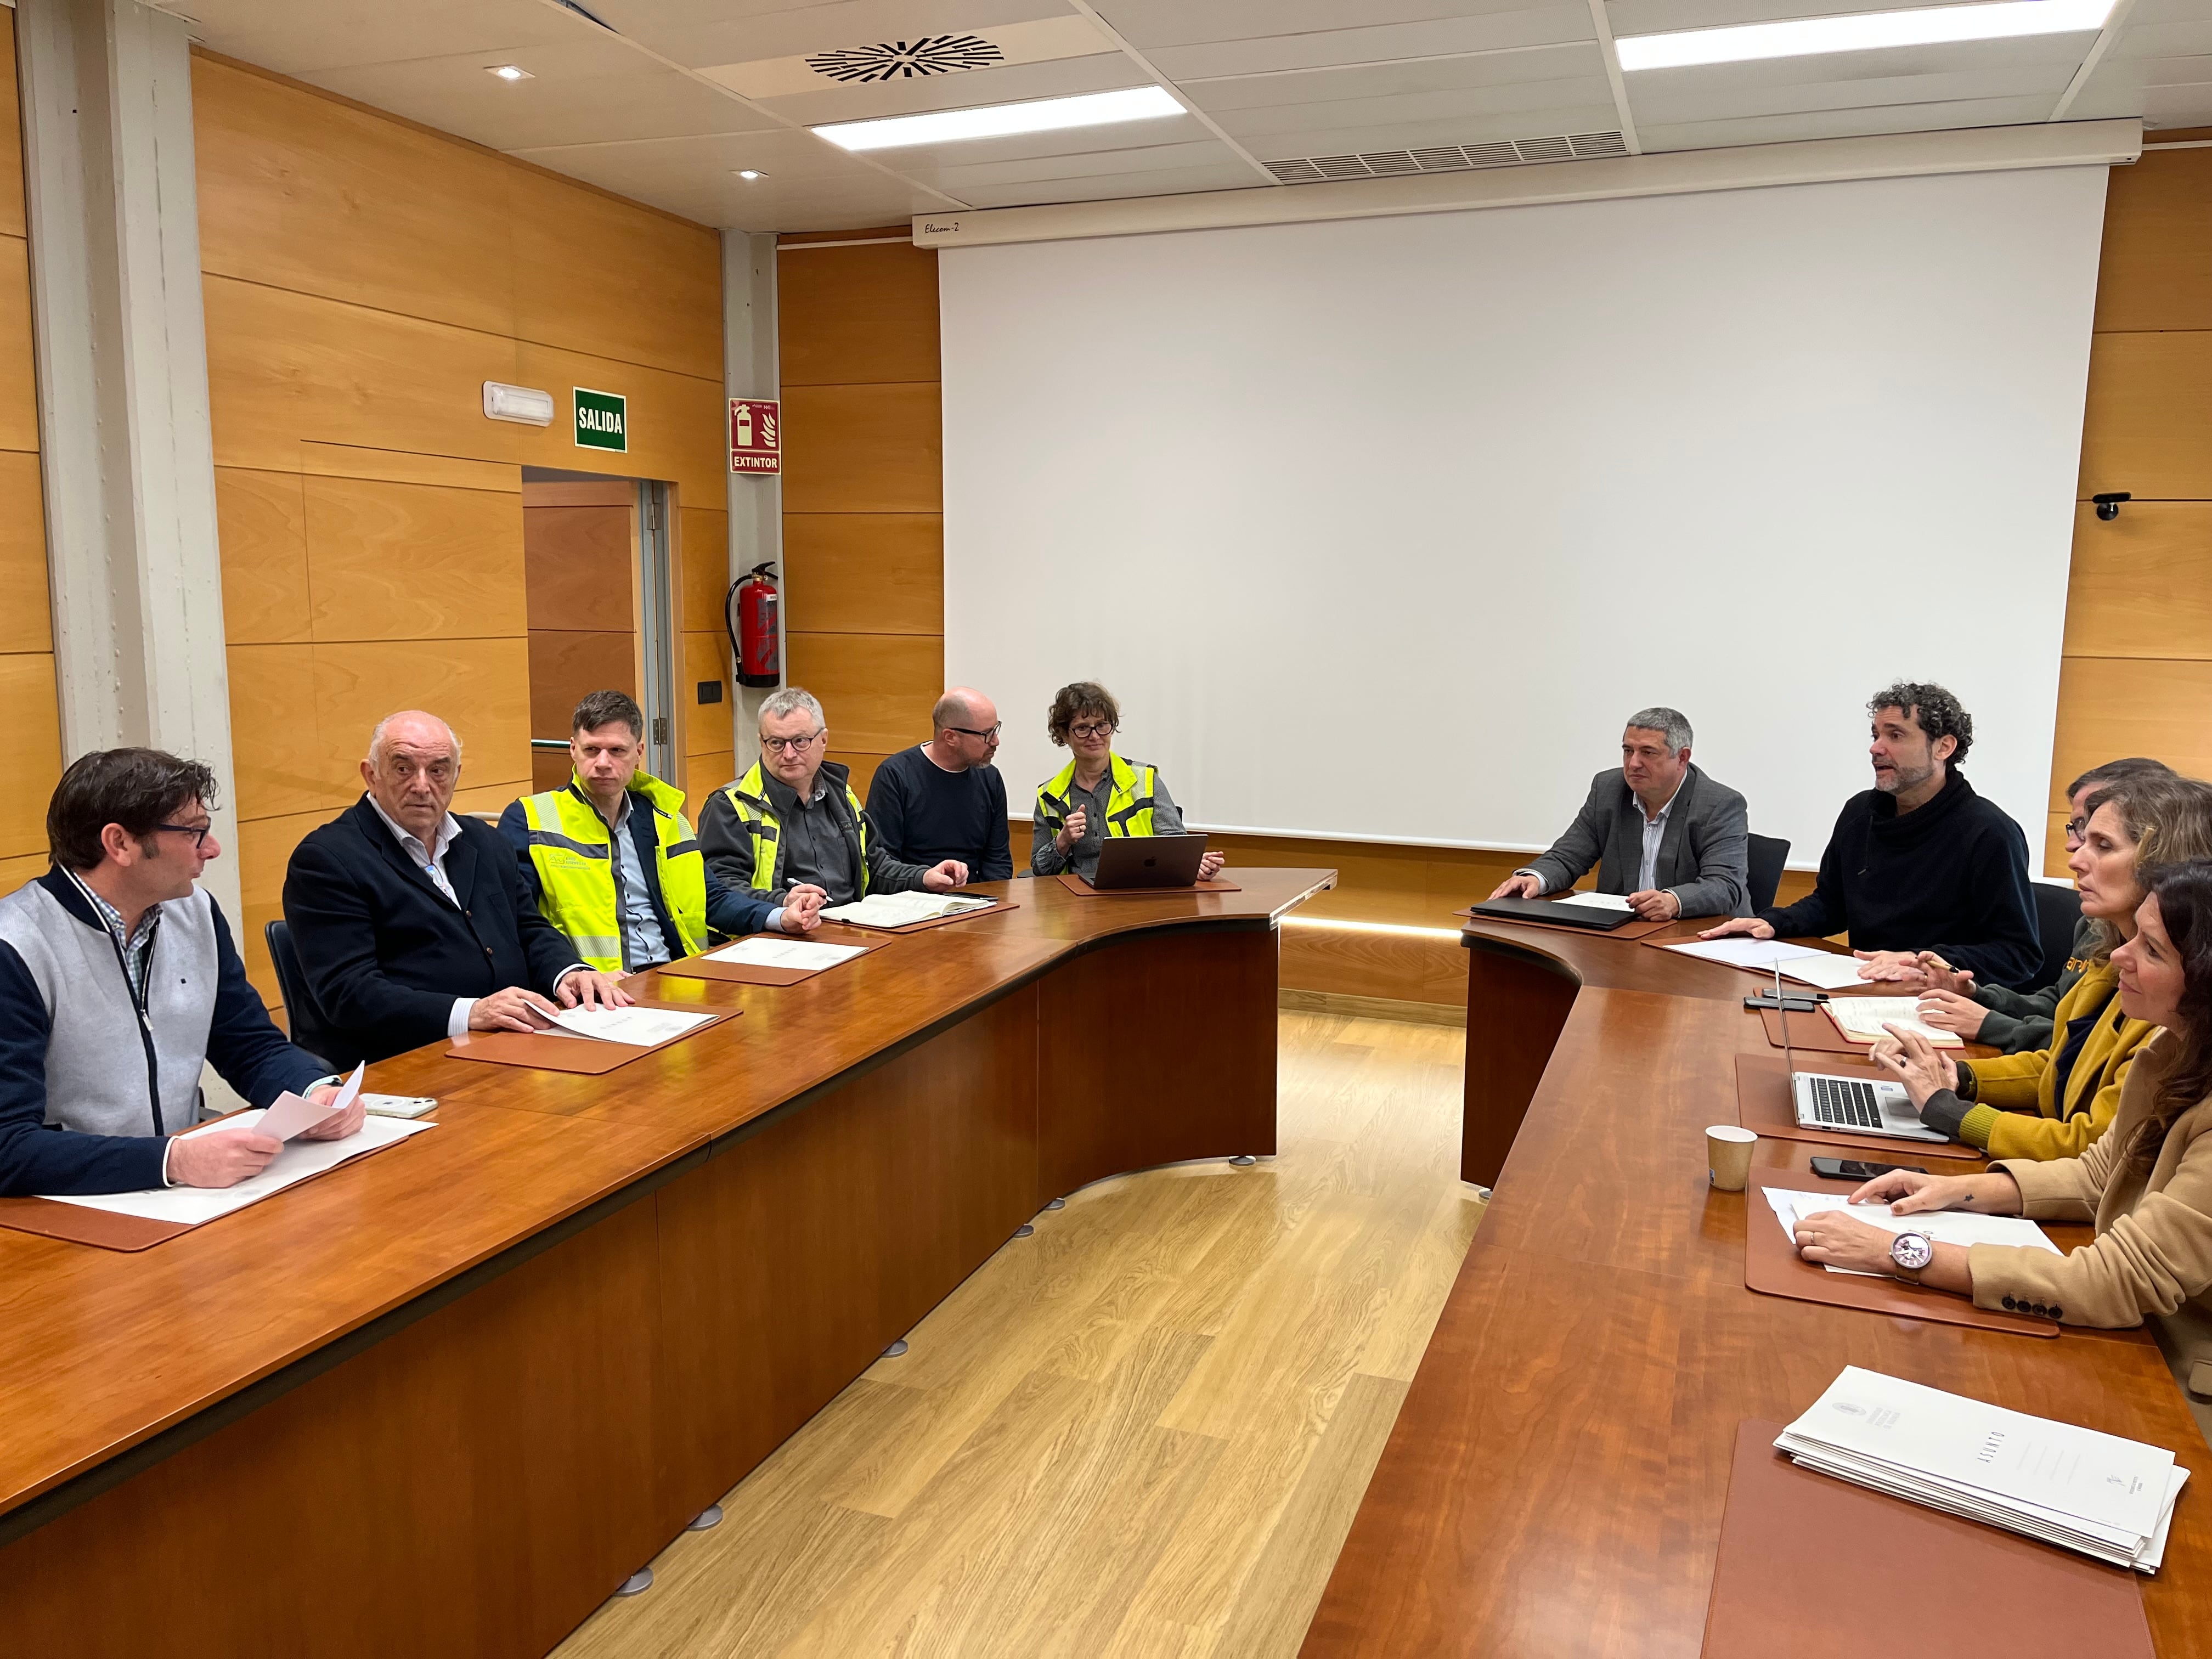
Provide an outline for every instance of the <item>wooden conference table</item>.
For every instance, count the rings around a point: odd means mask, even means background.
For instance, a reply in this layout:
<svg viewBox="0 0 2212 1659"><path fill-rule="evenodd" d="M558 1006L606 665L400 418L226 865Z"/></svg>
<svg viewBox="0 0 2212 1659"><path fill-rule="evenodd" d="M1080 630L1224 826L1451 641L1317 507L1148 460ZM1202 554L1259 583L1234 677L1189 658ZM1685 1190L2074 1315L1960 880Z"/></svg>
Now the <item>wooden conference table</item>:
<svg viewBox="0 0 2212 1659"><path fill-rule="evenodd" d="M1181 1159L1274 1151L1277 922L1334 872L1253 868L1237 893L1091 898L1046 880L991 884L1020 908L910 935L802 984L768 989L654 974L643 994L743 1014L599 1078L446 1058L443 1042L371 1067L372 1089L438 1096L437 1129L135 1255L0 1231L0 1652L29 1655L542 1655L1055 1197L1106 1175Z"/></svg>
<svg viewBox="0 0 2212 1659"><path fill-rule="evenodd" d="M2212 1653L2212 1456L2155 1345L2145 1334L2065 1330L2054 1340L1961 1328L1754 1294L1742 1285L1746 1212L1759 1194L1709 1189L1703 1127L1735 1120L1733 1055L1771 1052L1758 1017L1740 1006L1758 982L1741 972L1615 939L1487 923L1470 927L1467 1175L1497 1191L1438 1323L1307 1635L1305 1655L1649 1656L1686 1659L1699 1653L1738 1422L1796 1419L1849 1364L2167 1447L2197 1474L2179 1501L2162 1571L2142 1589L2157 1651L2175 1659ZM1808 1620L1851 1627L1871 1646L1914 1646L1911 1607L1808 1607ZM1818 1146L1767 1138L1756 1161L1802 1170ZM2011 1596L2022 1586L1929 1583L1930 1596ZM1881 1549L1872 1539L1831 1540L1837 1548Z"/></svg>

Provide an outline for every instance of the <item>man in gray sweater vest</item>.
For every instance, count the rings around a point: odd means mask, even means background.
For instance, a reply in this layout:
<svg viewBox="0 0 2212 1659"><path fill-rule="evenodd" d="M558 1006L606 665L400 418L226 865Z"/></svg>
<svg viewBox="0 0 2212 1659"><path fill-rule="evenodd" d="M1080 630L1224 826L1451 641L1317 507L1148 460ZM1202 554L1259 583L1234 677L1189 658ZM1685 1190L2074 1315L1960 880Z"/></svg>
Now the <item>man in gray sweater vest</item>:
<svg viewBox="0 0 2212 1659"><path fill-rule="evenodd" d="M228 1187L260 1171L280 1149L277 1141L240 1129L176 1138L198 1121L204 1061L254 1105L266 1107L288 1090L326 1101L334 1091L325 1064L285 1040L250 984L219 908L194 882L221 848L210 831L215 781L207 767L151 750L125 749L86 754L66 769L50 805L47 824L52 868L0 902L0 1196L93 1194L172 1185ZM307 1135L339 1139L359 1131L364 1110L359 1103Z"/></svg>

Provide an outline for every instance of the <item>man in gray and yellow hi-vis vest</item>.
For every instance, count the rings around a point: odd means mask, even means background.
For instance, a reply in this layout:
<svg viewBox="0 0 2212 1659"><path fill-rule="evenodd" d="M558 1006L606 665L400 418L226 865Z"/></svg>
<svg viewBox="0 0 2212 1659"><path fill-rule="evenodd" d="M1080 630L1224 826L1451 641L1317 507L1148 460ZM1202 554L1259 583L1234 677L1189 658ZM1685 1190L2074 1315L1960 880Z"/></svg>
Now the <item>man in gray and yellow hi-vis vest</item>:
<svg viewBox="0 0 2212 1659"><path fill-rule="evenodd" d="M601 971L632 973L700 952L714 933L732 937L767 931L801 933L813 929L818 901L805 895L782 907L725 888L714 876L684 817L682 793L642 770L644 719L636 702L623 692L610 690L590 694L574 711L570 746L574 774L567 787L521 799L509 805L500 821L542 914L568 939L582 959Z"/></svg>
<svg viewBox="0 0 2212 1659"><path fill-rule="evenodd" d="M827 726L819 702L800 687L786 687L764 699L758 719L763 757L739 779L711 795L702 809L699 835L710 867L725 885L788 904L811 895L816 903L838 906L877 892L910 890L947 891L966 884L969 871L961 861L949 859L930 866L907 863L892 857L875 836L845 765L826 760Z"/></svg>

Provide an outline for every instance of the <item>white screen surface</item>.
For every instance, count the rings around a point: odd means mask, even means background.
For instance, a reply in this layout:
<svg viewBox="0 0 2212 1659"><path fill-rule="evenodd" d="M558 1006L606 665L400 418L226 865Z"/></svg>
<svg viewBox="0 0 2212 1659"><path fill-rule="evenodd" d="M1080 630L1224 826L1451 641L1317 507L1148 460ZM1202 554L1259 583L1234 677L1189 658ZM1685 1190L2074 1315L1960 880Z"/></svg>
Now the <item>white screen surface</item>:
<svg viewBox="0 0 2212 1659"><path fill-rule="evenodd" d="M1158 764L1194 827L1504 848L1547 846L1617 753L1625 715L1656 702L1688 714L1701 766L1749 798L1753 830L1791 839L1793 865L1815 864L1842 800L1867 786L1865 699L1894 677L1946 683L1977 717L1968 775L2041 840L2106 174L2075 168L1843 183L1373 220L959 249L942 252L947 672L995 696L1008 726L1000 763L1018 808L1066 758L1043 735L1049 696L1068 679L1100 679L1123 704L1122 752Z"/></svg>

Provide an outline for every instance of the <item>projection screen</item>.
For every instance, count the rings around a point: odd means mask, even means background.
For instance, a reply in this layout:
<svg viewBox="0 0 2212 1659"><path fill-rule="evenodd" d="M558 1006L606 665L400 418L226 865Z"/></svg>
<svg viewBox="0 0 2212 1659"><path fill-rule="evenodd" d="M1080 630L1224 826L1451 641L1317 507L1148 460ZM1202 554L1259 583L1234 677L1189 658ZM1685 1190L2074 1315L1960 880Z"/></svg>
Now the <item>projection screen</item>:
<svg viewBox="0 0 2212 1659"><path fill-rule="evenodd" d="M1753 830L1790 838L1795 866L1814 866L1842 800L1868 785L1865 699L1895 677L1948 684L1978 721L1967 775L2022 823L2039 867L2104 191L2102 168L2081 167L1805 185L1348 222L945 250L941 256L947 673L995 696L1008 726L1000 762L1018 812L1066 758L1043 731L1048 697L1066 680L1102 680L1125 708L1121 752L1158 763L1194 828L1522 849L1548 845L1617 751L1624 716L1654 702L1689 714L1699 764L1748 796Z"/></svg>

